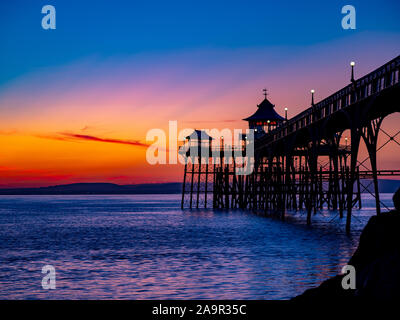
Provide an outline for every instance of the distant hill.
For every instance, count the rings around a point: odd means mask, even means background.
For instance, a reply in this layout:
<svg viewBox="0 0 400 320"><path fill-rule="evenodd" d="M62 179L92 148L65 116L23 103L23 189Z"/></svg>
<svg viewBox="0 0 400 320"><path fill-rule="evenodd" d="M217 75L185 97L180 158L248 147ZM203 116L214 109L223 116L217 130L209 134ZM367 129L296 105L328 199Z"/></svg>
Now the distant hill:
<svg viewBox="0 0 400 320"><path fill-rule="evenodd" d="M22 188L0 189L0 195L54 195L77 194L172 194L181 193L181 183L161 183L145 184L123 185L108 183L74 183L76 184L59 185L46 187L32 188Z"/></svg>
<svg viewBox="0 0 400 320"><path fill-rule="evenodd" d="M22 188L0 189L0 195L65 195L69 194L73 195L78 194L178 194L182 192L182 184L179 182L174 182L170 183L135 184L131 185L121 185L109 183L80 183L34 188ZM394 193L400 186L400 180L395 180L381 179L379 182L379 189L381 193ZM372 181L362 180L361 183L366 186ZM373 193L373 184L371 184L368 189Z"/></svg>

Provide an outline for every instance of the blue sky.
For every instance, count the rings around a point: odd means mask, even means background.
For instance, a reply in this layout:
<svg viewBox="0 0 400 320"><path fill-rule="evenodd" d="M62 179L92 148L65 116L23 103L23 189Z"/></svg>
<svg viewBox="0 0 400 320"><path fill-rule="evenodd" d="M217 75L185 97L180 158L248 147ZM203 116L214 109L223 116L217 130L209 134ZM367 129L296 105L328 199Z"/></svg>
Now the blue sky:
<svg viewBox="0 0 400 320"><path fill-rule="evenodd" d="M140 53L160 53L203 48L241 48L279 46L298 46L302 47L354 35L360 32L373 32L400 33L400 1L227 1L98 1L17 0L13 1L1 1L0 37L2 41L0 56L0 85L12 79L36 70L66 64L89 56L108 57L122 56ZM342 16L341 9L344 4L351 4L355 6L357 14L357 29L344 31L340 26ZM47 4L55 5L57 15L57 30L45 30L41 29L42 6Z"/></svg>

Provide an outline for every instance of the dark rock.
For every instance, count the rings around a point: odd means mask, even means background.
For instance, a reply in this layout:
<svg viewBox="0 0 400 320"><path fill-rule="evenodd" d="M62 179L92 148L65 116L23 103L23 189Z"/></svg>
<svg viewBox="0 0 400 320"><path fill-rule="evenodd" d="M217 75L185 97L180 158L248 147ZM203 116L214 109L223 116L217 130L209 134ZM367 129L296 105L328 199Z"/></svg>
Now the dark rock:
<svg viewBox="0 0 400 320"><path fill-rule="evenodd" d="M400 212L396 211L391 211L371 218L361 234L359 245L348 264L354 266L356 271L356 289L342 289L342 283L343 275L338 275L323 282L319 287L307 290L301 295L294 298L293 301L304 301L334 299L354 300L359 299L370 299L391 300L400 297Z"/></svg>

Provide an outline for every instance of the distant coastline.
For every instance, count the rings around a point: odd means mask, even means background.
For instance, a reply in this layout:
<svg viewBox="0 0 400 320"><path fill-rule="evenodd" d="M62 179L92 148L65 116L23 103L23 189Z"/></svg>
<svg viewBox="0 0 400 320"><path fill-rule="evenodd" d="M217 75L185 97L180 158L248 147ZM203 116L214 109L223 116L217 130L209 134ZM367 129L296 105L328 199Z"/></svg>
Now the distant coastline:
<svg viewBox="0 0 400 320"><path fill-rule="evenodd" d="M182 184L177 182L173 182L169 183L155 183L143 184L121 185L110 183L79 183L33 188L16 188L0 189L0 195L69 195L102 194L177 194L181 193Z"/></svg>
<svg viewBox="0 0 400 320"><path fill-rule="evenodd" d="M0 195L64 195L107 194L180 194L182 191L182 182L171 182L169 183L155 183L141 184L121 185L110 183L79 183L32 188L8 188L0 189ZM400 180L381 179L379 182L379 189L381 193L394 193L400 186ZM362 181L363 185L368 185L371 181ZM370 185L368 189L372 191L373 185Z"/></svg>

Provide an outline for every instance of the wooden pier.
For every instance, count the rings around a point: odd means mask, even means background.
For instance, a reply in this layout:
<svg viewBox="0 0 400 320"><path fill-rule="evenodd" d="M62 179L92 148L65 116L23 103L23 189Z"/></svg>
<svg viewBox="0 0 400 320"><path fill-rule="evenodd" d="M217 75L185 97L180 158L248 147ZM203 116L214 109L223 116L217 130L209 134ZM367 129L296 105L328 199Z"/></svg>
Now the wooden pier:
<svg viewBox="0 0 400 320"><path fill-rule="evenodd" d="M244 120L249 121L249 128L255 131L254 148L254 171L248 175L237 175L235 157L231 163L226 163L227 153L224 144L219 143L216 151L211 137L206 139L210 157L194 157L187 153L182 192L181 208L219 208L223 209L236 208L268 212L279 216L284 220L287 210L307 210L307 223L311 223L312 215L320 209L338 210L340 217L346 217L346 231L350 232L352 209L361 205L362 180L368 179L372 180L377 214L381 213L381 202L379 198L378 176L391 176L400 175L400 170L377 170L377 141L383 119L392 113L400 112L400 55L384 65L358 80L354 80L353 63L350 84L319 102L315 104L313 89L310 108L290 119L277 115L265 92L265 97L254 114ZM358 153L361 139L365 144L368 152L370 169L362 162L358 162ZM350 140L343 144L343 134L347 129L350 133ZM203 142L198 138L199 151ZM394 141L398 133L388 138Z"/></svg>

